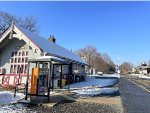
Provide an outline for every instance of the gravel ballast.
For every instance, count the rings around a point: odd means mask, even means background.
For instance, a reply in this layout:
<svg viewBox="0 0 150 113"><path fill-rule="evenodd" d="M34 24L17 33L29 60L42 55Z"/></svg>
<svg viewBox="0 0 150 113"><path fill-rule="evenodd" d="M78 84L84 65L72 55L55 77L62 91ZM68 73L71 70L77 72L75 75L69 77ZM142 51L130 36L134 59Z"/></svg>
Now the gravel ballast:
<svg viewBox="0 0 150 113"><path fill-rule="evenodd" d="M121 113L121 107L117 105L112 105L98 104L92 103L76 102L62 102L64 103L60 103L53 107L37 106L29 106L29 109L34 112L39 113L44 113L42 112L47 113Z"/></svg>

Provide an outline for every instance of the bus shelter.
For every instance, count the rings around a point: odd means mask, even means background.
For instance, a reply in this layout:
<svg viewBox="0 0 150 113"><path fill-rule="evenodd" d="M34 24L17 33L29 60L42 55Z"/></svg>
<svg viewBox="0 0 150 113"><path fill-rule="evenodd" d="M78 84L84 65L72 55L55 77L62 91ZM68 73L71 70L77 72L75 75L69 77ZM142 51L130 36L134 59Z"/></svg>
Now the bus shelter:
<svg viewBox="0 0 150 113"><path fill-rule="evenodd" d="M65 65L69 65L70 71L69 71L71 76L71 64L68 62L62 59L55 57L47 56L36 59L29 59L28 62L28 69L26 85L25 99L26 101L29 96L30 98L30 100L37 101L41 101L45 100L49 101L50 99L50 90L53 89L54 79L54 65L59 65L61 66L60 79L60 84L63 84L62 83L62 66ZM70 81L70 79L67 80ZM70 83L69 81L68 83ZM61 89L61 85L60 86Z"/></svg>

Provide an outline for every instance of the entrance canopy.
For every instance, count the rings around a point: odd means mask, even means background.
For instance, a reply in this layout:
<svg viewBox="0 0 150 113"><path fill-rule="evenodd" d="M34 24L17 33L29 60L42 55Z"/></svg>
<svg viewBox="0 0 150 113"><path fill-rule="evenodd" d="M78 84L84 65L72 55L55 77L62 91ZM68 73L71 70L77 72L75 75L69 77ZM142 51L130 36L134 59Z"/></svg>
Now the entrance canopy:
<svg viewBox="0 0 150 113"><path fill-rule="evenodd" d="M44 56L40 57L36 59L29 59L28 62L46 62L59 63L67 63L67 61L63 59L57 57L51 56Z"/></svg>

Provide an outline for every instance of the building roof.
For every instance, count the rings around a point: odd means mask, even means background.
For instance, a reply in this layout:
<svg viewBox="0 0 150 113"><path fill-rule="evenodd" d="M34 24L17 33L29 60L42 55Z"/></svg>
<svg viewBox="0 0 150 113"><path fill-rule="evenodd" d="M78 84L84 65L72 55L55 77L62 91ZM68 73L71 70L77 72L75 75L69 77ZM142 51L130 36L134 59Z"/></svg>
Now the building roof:
<svg viewBox="0 0 150 113"><path fill-rule="evenodd" d="M28 29L23 28L20 26L15 24L16 27L25 35L36 45L44 52L48 53L48 55L56 56L57 57L67 60L71 62L80 63L86 65L88 65L88 63L84 61L78 56L74 53L66 49L55 43L51 42L44 38L34 33L27 30Z"/></svg>

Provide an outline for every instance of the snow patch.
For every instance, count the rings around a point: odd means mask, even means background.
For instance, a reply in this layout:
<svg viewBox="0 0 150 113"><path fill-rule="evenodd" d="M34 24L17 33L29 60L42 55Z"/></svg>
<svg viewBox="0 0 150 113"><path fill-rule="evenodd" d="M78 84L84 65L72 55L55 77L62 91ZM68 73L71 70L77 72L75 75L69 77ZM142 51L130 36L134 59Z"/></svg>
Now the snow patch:
<svg viewBox="0 0 150 113"><path fill-rule="evenodd" d="M113 85L116 83L117 83L117 79L105 79L97 78L90 76L92 77L88 77L87 76L86 81L76 83L72 84L70 84L69 88L72 89L84 88L96 86L94 87L104 87L108 86ZM68 88L68 85L67 85L63 88Z"/></svg>
<svg viewBox="0 0 150 113"><path fill-rule="evenodd" d="M17 93L15 98L14 96L14 93L9 91L3 91L1 92L0 93L0 105L8 104L13 103L17 103L19 100L24 98L25 97L24 94L20 93Z"/></svg>
<svg viewBox="0 0 150 113"><path fill-rule="evenodd" d="M141 74L130 74L133 76L138 76L140 78L150 79L150 76L148 76Z"/></svg>
<svg viewBox="0 0 150 113"><path fill-rule="evenodd" d="M118 82L118 76L117 74L117 78L110 78L112 77L116 77L116 75L107 75L106 74L105 79L98 75L89 75L88 77L87 75L86 81L76 83L72 84L70 84L69 88L73 91L71 92L75 92L77 94L75 95L84 96L97 96L103 94L112 94L119 91L117 87L113 87L109 88L106 86L111 86ZM68 88L68 85L64 87L64 88ZM106 87L108 88L103 88Z"/></svg>
<svg viewBox="0 0 150 113"><path fill-rule="evenodd" d="M75 92L77 95L84 96L97 96L103 94L111 94L115 92L118 92L118 88L95 88L89 89L83 88L85 89L78 90L74 90L71 92Z"/></svg>
<svg viewBox="0 0 150 113"><path fill-rule="evenodd" d="M32 111L32 112L30 112L31 110L26 107L25 105L21 104L14 104L16 105L12 105L1 107L0 109L0 113L11 113L9 112L14 113L30 113L28 112L33 113L37 113Z"/></svg>
<svg viewBox="0 0 150 113"><path fill-rule="evenodd" d="M113 77L120 78L120 74L107 74L99 75L95 74L97 75L89 75L87 76L96 77Z"/></svg>
<svg viewBox="0 0 150 113"><path fill-rule="evenodd" d="M142 73L139 77L139 78L143 78L150 79L150 76L142 75Z"/></svg>
<svg viewBox="0 0 150 113"><path fill-rule="evenodd" d="M120 78L120 74L105 74L101 77L113 77Z"/></svg>

